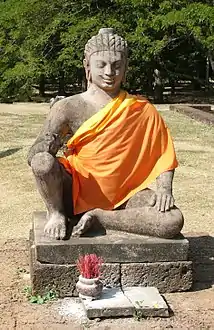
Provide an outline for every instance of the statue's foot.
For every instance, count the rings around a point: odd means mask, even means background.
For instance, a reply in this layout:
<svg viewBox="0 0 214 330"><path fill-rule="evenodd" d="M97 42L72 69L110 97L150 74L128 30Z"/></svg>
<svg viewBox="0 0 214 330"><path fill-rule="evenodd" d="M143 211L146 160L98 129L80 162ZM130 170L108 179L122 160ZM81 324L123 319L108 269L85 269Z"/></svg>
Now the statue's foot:
<svg viewBox="0 0 214 330"><path fill-rule="evenodd" d="M48 217L49 219L44 229L45 235L46 235L52 238L59 239L64 239L66 235L66 217L62 214L58 212L50 213Z"/></svg>
<svg viewBox="0 0 214 330"><path fill-rule="evenodd" d="M95 219L92 211L88 211L83 215L76 226L74 226L72 234L73 237L78 237L82 235L92 226L94 219Z"/></svg>

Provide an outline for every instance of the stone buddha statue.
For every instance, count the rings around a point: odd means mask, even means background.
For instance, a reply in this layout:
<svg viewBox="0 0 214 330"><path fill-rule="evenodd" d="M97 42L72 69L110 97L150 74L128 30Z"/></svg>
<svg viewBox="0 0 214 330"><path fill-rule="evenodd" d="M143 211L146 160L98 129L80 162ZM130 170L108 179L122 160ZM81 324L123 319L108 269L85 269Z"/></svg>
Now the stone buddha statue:
<svg viewBox="0 0 214 330"><path fill-rule="evenodd" d="M172 186L174 171L177 166L177 162L173 144L168 128L154 106L141 96L132 95L121 89L121 85L125 80L128 50L126 41L115 33L112 28L103 28L87 42L84 53L85 57L83 62L88 83L87 91L60 100L53 105L40 133L29 152L28 162L32 169L39 191L47 209L47 223L44 229L45 234L56 239L62 239L66 238L67 222L75 218L79 222L73 227L72 236L80 236L87 232L95 222L101 223L105 228L150 236L166 238L172 238L180 232L183 226L183 216L179 209L175 206L172 191ZM64 157L58 157L56 152L64 146ZM154 181L156 181L156 192L147 187Z"/></svg>

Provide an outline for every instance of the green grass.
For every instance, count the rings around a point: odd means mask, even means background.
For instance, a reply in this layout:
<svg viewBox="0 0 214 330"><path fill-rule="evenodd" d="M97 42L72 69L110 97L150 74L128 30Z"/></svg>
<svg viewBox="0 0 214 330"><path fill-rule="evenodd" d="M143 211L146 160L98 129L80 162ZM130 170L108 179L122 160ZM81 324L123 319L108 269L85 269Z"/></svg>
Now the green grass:
<svg viewBox="0 0 214 330"><path fill-rule="evenodd" d="M168 111L164 111L162 115L169 127L174 140L179 166L176 172L174 183L175 196L177 203L181 208L185 216L185 231L214 232L213 220L214 216L214 191L213 187L214 175L214 126L203 124L181 114Z"/></svg>
<svg viewBox="0 0 214 330"><path fill-rule="evenodd" d="M23 291L25 294L27 298L30 303L37 304L39 305L44 304L57 299L58 297L57 293L53 290L51 290L47 291L44 295L33 294L32 289L30 286L26 286Z"/></svg>

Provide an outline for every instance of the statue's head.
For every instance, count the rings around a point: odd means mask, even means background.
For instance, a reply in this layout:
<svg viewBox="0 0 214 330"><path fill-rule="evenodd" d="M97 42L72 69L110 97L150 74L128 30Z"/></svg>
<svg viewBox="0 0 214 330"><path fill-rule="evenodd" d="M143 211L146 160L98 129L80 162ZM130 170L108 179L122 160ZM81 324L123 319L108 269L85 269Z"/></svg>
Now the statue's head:
<svg viewBox="0 0 214 330"><path fill-rule="evenodd" d="M86 78L89 84L92 82L93 83L102 89L106 91L111 91L119 89L120 85L125 79L126 70L127 66L127 59L128 51L127 42L121 37L114 33L114 30L111 28L104 28L99 31L98 35L92 37L87 43L85 47L85 53L84 65L86 73Z"/></svg>

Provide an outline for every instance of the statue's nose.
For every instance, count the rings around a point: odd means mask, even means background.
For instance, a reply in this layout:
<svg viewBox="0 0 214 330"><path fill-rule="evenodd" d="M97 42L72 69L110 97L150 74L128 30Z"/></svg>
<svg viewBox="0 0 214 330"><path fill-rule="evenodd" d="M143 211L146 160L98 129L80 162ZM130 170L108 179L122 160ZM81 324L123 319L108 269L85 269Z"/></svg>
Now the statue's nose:
<svg viewBox="0 0 214 330"><path fill-rule="evenodd" d="M106 64L105 71L105 75L110 76L114 75L114 71L111 65L109 63L107 66Z"/></svg>

